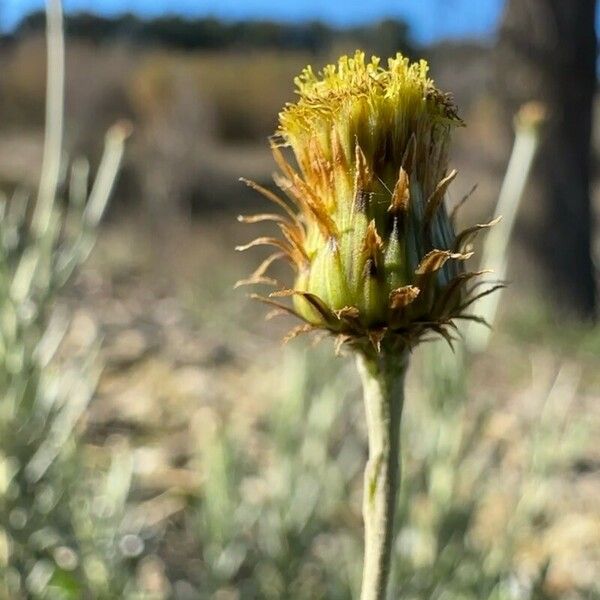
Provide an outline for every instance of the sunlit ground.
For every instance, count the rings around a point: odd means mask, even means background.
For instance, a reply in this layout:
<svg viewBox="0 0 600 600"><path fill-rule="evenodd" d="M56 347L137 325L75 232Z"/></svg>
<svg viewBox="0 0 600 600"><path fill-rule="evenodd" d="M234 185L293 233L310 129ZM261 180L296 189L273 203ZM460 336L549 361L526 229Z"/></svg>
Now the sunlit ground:
<svg viewBox="0 0 600 600"><path fill-rule="evenodd" d="M160 235L124 219L105 228L95 254L78 279L71 300L77 308L75 336L97 320L106 367L85 421L88 459L106 465L112 452L131 452L133 471L131 496L124 513L125 528L148 540L136 573L142 587L166 591L173 584L179 593L222 598L347 598L360 582L360 495L366 450L359 388L348 357L335 358L328 340L315 347L302 337L283 348L279 339L295 323L285 319L264 323L265 308L246 299L246 291L231 288L255 263L254 257L237 256L231 248L250 234L228 214L204 218L193 224L174 224ZM404 423L404 492L395 557L397 581L415 597L486 597L495 586L515 598L537 584L553 597L578 598L577 590L593 590L600 562L599 460L594 434L600 422L598 355L600 348L599 330L553 327L538 304L510 289L502 301L502 317L486 354L466 359L467 369L440 343L416 350L410 373ZM443 596L448 589L467 596Z"/></svg>

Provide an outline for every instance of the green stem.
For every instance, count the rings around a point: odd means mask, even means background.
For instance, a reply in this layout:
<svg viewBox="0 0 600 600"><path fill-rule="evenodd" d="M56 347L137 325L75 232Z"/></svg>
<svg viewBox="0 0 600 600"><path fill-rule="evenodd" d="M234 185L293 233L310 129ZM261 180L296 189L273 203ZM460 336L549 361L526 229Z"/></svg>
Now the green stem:
<svg viewBox="0 0 600 600"><path fill-rule="evenodd" d="M365 532L365 548L361 600L385 600L390 568L391 551L394 533L394 515L400 475L399 462L401 416L404 398L404 379L408 364L407 354L389 354L385 352L376 357L367 357L359 352L357 356L357 365L363 384L369 447L369 456L365 471L363 499L363 513Z"/></svg>

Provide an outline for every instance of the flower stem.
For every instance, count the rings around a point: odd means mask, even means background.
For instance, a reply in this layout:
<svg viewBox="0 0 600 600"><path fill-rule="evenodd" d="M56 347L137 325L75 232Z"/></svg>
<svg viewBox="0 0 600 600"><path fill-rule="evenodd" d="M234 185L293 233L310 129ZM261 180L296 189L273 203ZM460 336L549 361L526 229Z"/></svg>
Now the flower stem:
<svg viewBox="0 0 600 600"><path fill-rule="evenodd" d="M401 416L404 398L404 379L408 364L407 354L389 354L384 351L376 357L368 357L361 353L357 354L357 365L363 384L369 447L369 456L364 475L363 510L365 533L365 548L361 600L384 600L386 596L394 531L394 515L400 476L399 461Z"/></svg>

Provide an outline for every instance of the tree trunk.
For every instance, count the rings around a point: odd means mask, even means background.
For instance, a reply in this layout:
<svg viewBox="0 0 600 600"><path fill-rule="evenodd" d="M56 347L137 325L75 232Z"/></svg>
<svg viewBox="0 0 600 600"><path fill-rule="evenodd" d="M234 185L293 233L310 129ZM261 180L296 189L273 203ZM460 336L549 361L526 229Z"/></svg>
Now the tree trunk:
<svg viewBox="0 0 600 600"><path fill-rule="evenodd" d="M596 315L597 301L595 277L592 255L592 239L593 223L590 199L590 181L592 106L596 82L596 67L595 0L507 0L499 35L497 54L499 92L508 110L513 114L521 103L530 100L540 100L545 104L549 117L543 133L542 141L532 176L531 192L524 201L532 210L525 218L520 230L549 290L549 296L561 312L582 318L592 318Z"/></svg>

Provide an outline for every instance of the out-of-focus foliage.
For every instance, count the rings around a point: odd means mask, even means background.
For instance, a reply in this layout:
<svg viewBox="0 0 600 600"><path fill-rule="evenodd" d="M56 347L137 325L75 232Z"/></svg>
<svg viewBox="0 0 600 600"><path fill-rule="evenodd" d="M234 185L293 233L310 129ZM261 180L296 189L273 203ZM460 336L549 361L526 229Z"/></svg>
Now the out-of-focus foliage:
<svg viewBox="0 0 600 600"><path fill-rule="evenodd" d="M74 155L84 154L95 159L100 153L99 142L105 130L117 118L126 117L134 123L136 134L132 140L112 208L128 203L149 207L162 202L171 213L211 208L232 203L256 202L254 195L237 184L240 173L262 184L270 181L272 166L265 139L273 133L281 106L294 98L290 81L308 62L317 69L344 52L352 52L359 47L384 57L407 48L393 39L396 22L380 24L380 30L370 34L370 42L348 31L330 47L316 53L302 47L283 52L273 47L223 50L199 49L188 51L167 46L133 44L125 37L98 45L85 38L70 37L66 49L66 151ZM33 31L0 45L0 66L3 84L0 88L0 188L10 190L18 180L30 179L38 159L35 149L43 114L44 98L44 45L40 33ZM485 57L488 50L477 45L457 57L448 49L438 51L434 74L456 93L463 109L473 94L473 80L486 76ZM454 66L457 60L464 66L458 80ZM470 127L476 126L469 114L469 120ZM393 34L387 46L388 31Z"/></svg>
<svg viewBox="0 0 600 600"><path fill-rule="evenodd" d="M242 598L349 598L352 589L356 587L361 555L357 546L361 525L355 511L357 498L351 498L352 483L362 472L363 446L350 423L359 416L360 405L351 408L348 403L348 381L353 381L349 364L341 370L326 360L320 364L306 353L293 352L288 354L281 370L281 380L273 382L286 402L275 402L267 424L268 445L264 450L268 457L266 467L261 467L237 444L226 428L216 426L210 448L203 457L207 484L196 522L204 567L198 587L209 597L209 591L229 586L238 589Z"/></svg>
<svg viewBox="0 0 600 600"><path fill-rule="evenodd" d="M413 49L408 26L404 21L388 19L375 24L343 29L337 29L317 21L296 24L267 21L224 22L213 18L188 19L171 15L146 21L130 13L113 18L87 13L67 15L65 22L66 33L69 37L83 39L97 43L127 40L140 45L158 45L176 49L193 50L257 49L300 50L315 53L329 51L334 44L350 42L378 55L394 55L398 50L406 54ZM18 37L43 30L45 21L44 12L35 12L24 18L12 35Z"/></svg>
<svg viewBox="0 0 600 600"><path fill-rule="evenodd" d="M99 373L96 332L93 325L78 334L76 347L67 358L60 353L62 342L72 327L67 309L58 302L60 293L92 249L122 155L127 129L122 125L113 126L106 138L106 148L93 185L89 186L89 166L85 160L76 161L71 168L67 199L59 193L62 131L62 34L59 5L54 5L54 29L49 28L49 82L46 140L39 192L33 201L26 186L19 187L10 199L0 197L0 597L5 598L39 598L122 597L132 585L119 568L124 559L114 551L129 488L128 470L121 457L114 460L104 485L102 473L85 470L77 428L95 389Z"/></svg>
<svg viewBox="0 0 600 600"><path fill-rule="evenodd" d="M68 202L64 205L59 198L52 197L47 220L37 218L42 199L30 202L26 191L16 192L10 200L3 198L0 207L0 417L0 592L9 598L32 597L80 597L85 590L97 597L109 597L126 589L113 566L115 545L105 543L109 534L114 536L129 487L120 485L114 474L107 477L114 483L101 495L96 487L102 485L102 476L85 470L76 428L94 391L99 373L95 327L78 335L78 349L68 359L60 358L59 348L71 325L67 310L57 302L61 291L79 265L87 258L97 235L96 228L104 211L114 176L122 151L124 129L119 125L108 133L105 160L88 195L88 164L81 160L74 163L71 173Z"/></svg>
<svg viewBox="0 0 600 600"><path fill-rule="evenodd" d="M361 552L360 484L365 452L359 386L348 363L333 362L325 356L325 352L288 350L280 371L262 386L273 391L267 401L272 403L258 453L248 451L225 426L215 424L202 461L206 479L195 525L202 554L202 568L193 576L201 598L209 598L219 590L223 597L241 598L348 599L359 593ZM488 435L499 419L484 396L465 402L467 372L461 359L436 343L417 356L403 426L404 454L402 490L397 517L399 532L394 550L393 597L412 599L519 600L565 597L552 594L543 586L547 564L543 562L535 569L523 562L522 543L533 538L553 495L548 474L568 465L586 439L579 424L565 428L561 400L570 401L578 384L578 374L564 368L547 395L539 398L542 420L530 430L526 449L529 467L507 488L500 477L508 449ZM600 590L592 588L575 597L591 597ZM427 386L416 383L427 376Z"/></svg>

